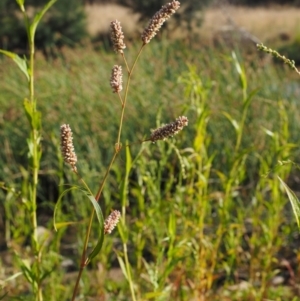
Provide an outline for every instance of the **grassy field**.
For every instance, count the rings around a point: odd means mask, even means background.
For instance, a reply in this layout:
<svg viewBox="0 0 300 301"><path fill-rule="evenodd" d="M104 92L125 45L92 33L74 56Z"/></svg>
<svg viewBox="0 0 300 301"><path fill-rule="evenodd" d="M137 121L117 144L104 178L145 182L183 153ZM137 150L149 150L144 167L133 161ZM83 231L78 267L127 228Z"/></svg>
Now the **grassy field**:
<svg viewBox="0 0 300 301"><path fill-rule="evenodd" d="M300 35L300 23L299 19L300 9L296 7L280 6L254 7L254 8L239 6L233 6L219 3L216 1L215 7L208 7L203 14L203 22L200 27L195 28L195 32L199 33L203 39L211 39L218 33L231 26L245 30L252 34L265 43L278 39L280 35L284 34L292 39ZM133 13L128 9L121 6L110 4L102 5L87 5L86 8L88 31L93 36L97 35L99 32L103 33L109 31L109 21L116 19L121 21L127 33L131 35L142 32L143 28L135 26L140 15ZM180 38L184 38L187 33L180 28L176 29L174 35Z"/></svg>
<svg viewBox="0 0 300 301"><path fill-rule="evenodd" d="M203 47L198 43L188 45L180 41L171 41L164 39L151 41L145 48L134 71L129 90L121 139L123 147L110 171L100 202L105 218L113 209L126 210L125 222L105 238L101 251L83 272L77 300L132 300L132 288L137 300L211 300L300 301L299 234L289 201L277 177L283 178L296 192L299 179L298 164L299 146L299 77L286 67L271 60L257 52L249 53L237 45L230 47ZM60 150L60 125L67 123L71 125L80 174L94 193L104 176L116 146L121 105L117 95L112 93L109 83L113 64L122 64L122 58L108 49L93 49L92 44L80 49L64 49L61 58L46 61L39 53L36 58L35 93L39 110L42 115L42 156L39 174L37 217L39 228L39 238L43 241L37 267L35 262L36 254L30 240L32 230L28 208L30 174L27 141L30 129L23 107L23 98L28 96L26 79L10 59L1 58L0 83L1 124L0 181L4 188L0 192L0 227L2 236L0 258L0 295L5 300L37 300L33 293L35 288L30 283L36 269L45 275L41 284L45 301L70 300L79 268L86 230L92 207L84 195L71 191L63 198L57 217L58 221L80 222L55 231L53 225L54 206L63 191L73 185L79 185L77 178L64 163ZM140 142L149 137L152 129L175 120L182 115L189 117L189 126L173 138L155 143ZM141 45L138 40L127 45L126 58L132 64ZM95 245L99 234L99 225L94 221L88 251ZM127 254L131 273L125 268Z"/></svg>

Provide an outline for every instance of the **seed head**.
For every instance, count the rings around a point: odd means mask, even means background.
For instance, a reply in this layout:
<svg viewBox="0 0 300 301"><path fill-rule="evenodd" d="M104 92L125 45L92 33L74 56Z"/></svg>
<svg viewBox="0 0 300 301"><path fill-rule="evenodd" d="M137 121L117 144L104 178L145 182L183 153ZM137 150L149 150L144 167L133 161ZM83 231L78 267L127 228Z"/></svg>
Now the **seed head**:
<svg viewBox="0 0 300 301"><path fill-rule="evenodd" d="M69 125L65 124L61 126L61 149L64 160L66 163L71 165L73 171L76 172L77 170L76 165L77 161L77 157L74 150L72 131Z"/></svg>
<svg viewBox="0 0 300 301"><path fill-rule="evenodd" d="M111 38L113 45L114 51L122 54L124 48L125 50L126 46L123 40L124 40L124 35L122 30L121 23L117 20L111 22Z"/></svg>
<svg viewBox="0 0 300 301"><path fill-rule="evenodd" d="M117 65L115 65L112 70L110 82L111 87L114 93L119 93L122 89L122 67Z"/></svg>
<svg viewBox="0 0 300 301"><path fill-rule="evenodd" d="M106 234L110 234L116 226L119 221L121 214L118 210L114 210L107 218L105 221L104 226L104 233Z"/></svg>
<svg viewBox="0 0 300 301"><path fill-rule="evenodd" d="M157 141L158 140L164 140L176 134L183 129L183 127L188 125L188 121L187 117L183 116L180 116L173 122L158 128L158 129L153 130L152 132L149 140L153 142Z"/></svg>
<svg viewBox="0 0 300 301"><path fill-rule="evenodd" d="M142 38L143 43L145 44L149 43L151 39L155 36L165 21L169 19L176 11L180 7L180 3L179 1L175 1L173 0L173 1L165 5L157 12L155 14L151 19L148 25L145 29L141 36Z"/></svg>

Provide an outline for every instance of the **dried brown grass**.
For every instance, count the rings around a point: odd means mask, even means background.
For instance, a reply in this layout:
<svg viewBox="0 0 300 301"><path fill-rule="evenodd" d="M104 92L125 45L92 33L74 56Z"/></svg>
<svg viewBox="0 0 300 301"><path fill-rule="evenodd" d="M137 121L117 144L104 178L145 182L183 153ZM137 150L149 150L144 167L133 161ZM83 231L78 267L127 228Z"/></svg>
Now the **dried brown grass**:
<svg viewBox="0 0 300 301"><path fill-rule="evenodd" d="M211 8L207 9L204 15L204 21L200 29L200 32L205 35L214 33L219 31L232 22L236 27L244 29L255 36L262 41L275 38L280 34L284 33L292 36L300 32L300 9L298 8L282 6L270 7L262 7L254 8L230 6L226 6L221 8Z"/></svg>
<svg viewBox="0 0 300 301"><path fill-rule="evenodd" d="M227 5L208 8L204 13L204 19L201 28L195 30L199 32L203 36L207 38L214 36L218 32L233 23L237 28L243 29L256 36L259 40L264 41L278 37L278 35L283 33L292 36L300 32L300 9L298 8L284 6L264 7L253 8L232 6ZM98 33L108 32L110 21L118 19L122 24L125 34L130 34L135 33L139 30L137 23L139 16L138 14L133 14L130 9L114 4L105 4L101 5L90 5L86 6L86 10L88 18L88 30L92 36ZM146 25L148 20L144 20Z"/></svg>
<svg viewBox="0 0 300 301"><path fill-rule="evenodd" d="M128 34L136 32L137 28L136 24L139 18L138 14L134 14L130 9L114 4L104 4L102 5L98 4L93 5L87 5L85 8L86 14L87 12L88 32L93 36L99 33L104 33L109 31L110 22L117 19L121 22L123 30Z"/></svg>

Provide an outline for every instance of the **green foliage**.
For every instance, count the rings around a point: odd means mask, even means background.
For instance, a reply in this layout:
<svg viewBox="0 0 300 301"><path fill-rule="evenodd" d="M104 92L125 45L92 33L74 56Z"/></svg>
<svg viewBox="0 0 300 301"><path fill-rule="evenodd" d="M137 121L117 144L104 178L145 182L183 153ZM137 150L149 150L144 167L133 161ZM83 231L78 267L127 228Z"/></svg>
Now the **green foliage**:
<svg viewBox="0 0 300 301"><path fill-rule="evenodd" d="M296 65L299 66L300 62L300 37L291 43L287 43L284 45L278 48L278 52L283 54L284 55L289 58L292 58Z"/></svg>
<svg viewBox="0 0 300 301"><path fill-rule="evenodd" d="M42 21L37 32L35 41L37 49L43 50L47 54L54 54L57 48L60 48L64 46L74 46L87 36L85 20L85 15L82 1L78 0L60 0L51 9L47 15ZM26 47L28 44L26 32L23 23L22 16L15 1L5 0L1 1L0 18L0 48L4 49L17 51L20 53L25 53L27 49ZM25 2L25 6L31 10L30 14L36 14L48 2L43 0L29 0Z"/></svg>
<svg viewBox="0 0 300 301"><path fill-rule="evenodd" d="M290 161L297 160L298 151L295 147L299 140L298 86L291 82L290 73L269 63L262 68L260 60L248 62L242 54L224 49L195 49L178 42L152 41L137 65L125 117L124 134L128 140L110 173L107 187L102 191L101 206L104 217L116 208L127 212L114 234L105 238L101 251L92 262L92 268L84 272L80 287L82 298L106 298L110 300L130 300L131 294L125 278L132 277L137 300L201 300L297 300L296 285L272 285L276 275L285 275L287 270L278 264L282 258L288 258L292 272L297 263L298 243L296 223L291 222L292 208L277 178L286 179L294 174ZM44 274L52 272L43 286L49 300L68 300L75 280L73 274L62 270L63 255L76 261L83 244L84 233L82 224L75 225L66 232L54 232L52 226L44 222L51 216L56 196L53 192L53 186L63 192L63 184L76 181L71 174L63 170L58 138L60 124L66 122L72 126L75 148L78 158L78 166L93 192L97 189L97 180L105 175L105 169L113 152L119 117L115 117L121 105L109 88L110 71L116 56L103 51L95 52L88 47L84 50L64 50L66 60L57 59L54 64L37 57L36 93L43 118L43 154L41 165L44 184L38 191L40 215L40 224L48 228L54 237L49 247L55 255L44 258L49 262L40 268ZM19 83L26 85L26 77L12 68L14 62L4 59L0 70L1 82L0 104L3 112L0 133L5 146L0 151L1 166L0 179L10 188L0 193L5 206L10 244L25 250L22 244L30 230L24 214L24 201L17 192L26 188L26 171L20 168L26 160L20 154L26 143L18 128L24 128L26 118L22 112L21 102L24 90ZM151 129L184 113L190 121L186 131L169 140L151 144L139 143L149 135ZM73 193L71 199L65 197L58 220L87 220L91 213L89 204L79 195ZM12 297L24 294L24 278L19 277L12 282L6 281L4 287ZM99 223L93 223L90 248L99 240ZM17 263L11 262L10 269L0 269L11 276L11 270L17 270ZM127 244L128 258L124 255L123 244ZM24 182L13 181L16 177L24 177ZM134 57L129 56L128 61L133 61Z"/></svg>
<svg viewBox="0 0 300 301"><path fill-rule="evenodd" d="M261 51L268 53L269 53L274 57L282 61L283 62L300 75L300 71L297 69L295 60L292 60L281 54L275 50L267 47L262 44L257 44L257 48Z"/></svg>

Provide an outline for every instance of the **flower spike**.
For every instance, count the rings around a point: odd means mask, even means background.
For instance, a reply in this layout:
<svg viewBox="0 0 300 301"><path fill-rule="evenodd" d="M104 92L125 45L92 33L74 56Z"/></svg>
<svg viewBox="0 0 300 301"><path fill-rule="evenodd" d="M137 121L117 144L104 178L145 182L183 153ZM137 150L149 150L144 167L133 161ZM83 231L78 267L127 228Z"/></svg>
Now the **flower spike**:
<svg viewBox="0 0 300 301"><path fill-rule="evenodd" d="M179 1L175 1L173 0L173 1L165 5L157 12L155 14L151 19L148 25L145 29L141 36L143 41L144 45L150 42L150 41L157 33L165 21L169 19L176 11L180 7L180 3Z"/></svg>
<svg viewBox="0 0 300 301"><path fill-rule="evenodd" d="M158 129L153 130L149 139L145 141L150 141L154 142L158 140L164 140L176 134L182 130L184 126L186 126L188 125L188 121L187 117L183 116L181 116L177 118L175 122L170 123L158 128Z"/></svg>

